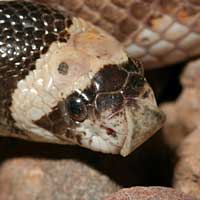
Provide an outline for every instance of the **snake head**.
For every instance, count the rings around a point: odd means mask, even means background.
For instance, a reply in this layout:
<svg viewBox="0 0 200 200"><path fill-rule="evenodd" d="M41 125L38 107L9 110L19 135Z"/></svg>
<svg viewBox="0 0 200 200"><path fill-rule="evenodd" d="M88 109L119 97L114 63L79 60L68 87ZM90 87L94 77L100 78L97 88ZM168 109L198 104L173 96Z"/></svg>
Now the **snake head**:
<svg viewBox="0 0 200 200"><path fill-rule="evenodd" d="M100 29L89 25L88 31L79 32L75 27L73 31L77 32L73 39L73 44L79 52L79 66L85 72L78 77L77 74L72 77L77 77L71 94L61 104L61 108L63 115L67 124L69 124L67 134L62 134L64 130L61 130L61 136L64 140L68 136L72 142L93 150L105 153L121 154L122 156L126 156L154 134L163 124L165 117L161 110L157 106L153 91L145 79L142 64L137 60L128 58L126 53L121 45L112 37ZM80 21L75 20L76 27L80 30L83 25L80 25ZM72 61L71 67L74 65Z"/></svg>
<svg viewBox="0 0 200 200"><path fill-rule="evenodd" d="M52 42L47 52L39 58L36 62L34 71L29 73L27 77L19 82L17 88L12 96L13 100L11 108L13 118L17 127L21 129L29 132L28 137L33 140L40 140L48 142L67 144L76 144L99 152L118 154L125 156L129 154L158 130L162 125L164 120L164 116L157 106L153 92L146 80L140 63L134 60L129 59L121 44L111 36L104 31L80 19L72 18L69 27L66 28L67 38L66 40Z"/></svg>
<svg viewBox="0 0 200 200"><path fill-rule="evenodd" d="M92 149L92 150L107 153L120 154L125 157L150 137L161 127L165 119L164 115L157 106L153 92L151 88L144 77L141 65L135 60L128 59L127 62L117 65L106 65L95 74L91 80L90 86L83 90L75 92L67 98L65 102L64 113L67 117L68 124L73 121L74 126L70 135L73 135L72 140L74 140L82 146Z"/></svg>
<svg viewBox="0 0 200 200"><path fill-rule="evenodd" d="M36 122L38 126L49 129L47 130L59 139L59 143L64 143L68 142L72 144L77 144L95 151L99 151L104 153L121 154L122 156L126 156L148 139L161 127L165 119L165 117L161 110L157 106L153 92L144 76L141 64L134 60L128 59L127 61L119 64L106 65L100 69L90 77L88 74L81 76L80 82L76 82L74 86L75 88L69 95L64 97L47 117L43 117ZM48 120L52 121L46 126ZM86 85L84 82L88 80Z"/></svg>

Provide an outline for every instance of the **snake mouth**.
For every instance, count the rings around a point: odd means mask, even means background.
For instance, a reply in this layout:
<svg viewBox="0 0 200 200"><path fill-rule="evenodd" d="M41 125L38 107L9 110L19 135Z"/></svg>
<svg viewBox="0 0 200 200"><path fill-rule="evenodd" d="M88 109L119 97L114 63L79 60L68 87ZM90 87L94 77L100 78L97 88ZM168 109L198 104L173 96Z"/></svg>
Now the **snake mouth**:
<svg viewBox="0 0 200 200"><path fill-rule="evenodd" d="M99 119L101 131L96 132L96 135L103 140L104 146L101 151L105 153L111 153L106 151L108 150L117 153L121 154L123 156L127 156L148 139L161 128L165 120L165 116L163 112L159 109L156 103L155 98L151 89L146 82L144 91L138 96L134 98L130 92L128 96L121 98L115 94L115 96L104 96L104 98L108 98L110 101L114 101L110 107L101 112L101 118ZM111 147L105 148L106 145Z"/></svg>
<svg viewBox="0 0 200 200"><path fill-rule="evenodd" d="M121 156L127 156L148 139L161 128L165 120L165 115L156 105L149 101L137 100L137 107L129 106L126 107L125 110L127 122L127 133L124 142L120 151Z"/></svg>
<svg viewBox="0 0 200 200"><path fill-rule="evenodd" d="M123 156L127 156L154 134L162 125L165 120L165 116L153 102L139 99L135 99L134 104L138 106L130 105L130 102L126 103L123 108L114 113L105 113L105 116L102 116L100 120L93 122L88 120L84 121L81 128L78 129L81 131L85 131L85 136L87 137L82 138L81 146L105 153L120 154Z"/></svg>
<svg viewBox="0 0 200 200"><path fill-rule="evenodd" d="M93 108L95 115L95 123L99 125L95 132L96 142L98 139L99 145L96 143L92 145L93 150L97 150L106 153L118 153L124 156L128 155L149 138L160 128L165 120L165 116L158 107L152 90L146 80L141 73L128 72L126 77L123 70L117 68L107 68L101 71L104 76L99 78L99 73L95 83L99 91L96 95ZM112 76L104 81L101 80L106 77L105 75L107 72L111 72L112 69L113 73L109 73L106 75L116 74L118 76L112 77ZM110 89L120 87L115 91L101 91L109 88L104 85L109 85ZM118 79L118 82L115 80Z"/></svg>

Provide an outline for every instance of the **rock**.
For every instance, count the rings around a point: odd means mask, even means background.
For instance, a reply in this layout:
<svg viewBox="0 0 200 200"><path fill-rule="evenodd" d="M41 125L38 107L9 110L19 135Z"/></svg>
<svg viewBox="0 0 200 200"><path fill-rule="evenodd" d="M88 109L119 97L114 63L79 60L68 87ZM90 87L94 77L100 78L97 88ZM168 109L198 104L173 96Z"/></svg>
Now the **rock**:
<svg viewBox="0 0 200 200"><path fill-rule="evenodd" d="M174 171L174 176L173 183L175 188L181 191L194 196L200 199L200 133L200 123L199 125L200 117L200 83L199 79L200 75L200 60L196 60L188 64L182 74L181 79L182 87L183 87L181 95L178 98L175 103L166 103L161 106L162 110L167 114L167 120L163 129L163 133L165 140L172 148L177 150L177 154L178 160L176 167Z"/></svg>
<svg viewBox="0 0 200 200"><path fill-rule="evenodd" d="M182 111L183 113L185 108L179 110L181 105L185 104L184 103L180 101L177 101L179 102L162 104L161 109L163 110L167 117L165 118L167 119L162 129L162 131L164 138L165 142L171 147L169 148L175 149L178 147L183 140L186 135L188 135L191 130L190 129L188 130L187 124L183 122L184 120L184 116L182 120Z"/></svg>
<svg viewBox="0 0 200 200"><path fill-rule="evenodd" d="M47 200L79 200L77 199L86 200L98 200L102 199L109 194L118 190L120 187L116 184L110 179L101 173L94 169L80 162L71 159L65 160L32 159L30 158L14 158L16 159L11 159L5 162L1 168L0 173L0 199L5 200Z"/></svg>
<svg viewBox="0 0 200 200"><path fill-rule="evenodd" d="M200 198L200 128L198 128L192 133L188 136L185 139L180 146L178 150L178 156L179 160L176 166L174 176L174 180L173 180L175 188L187 194L193 195L194 196L198 198Z"/></svg>
<svg viewBox="0 0 200 200"><path fill-rule="evenodd" d="M172 148L177 147L182 141L185 136L192 132L195 128L199 126L200 114L200 84L198 80L200 76L200 60L195 61L187 65L181 77L181 81L183 89L181 94L175 102L170 103L166 103L161 106L161 109L165 112L167 116L167 120L164 126L163 130L163 134L165 139Z"/></svg>
<svg viewBox="0 0 200 200"><path fill-rule="evenodd" d="M127 189L123 189L113 194L104 200L170 200L168 199L175 200L195 200L195 198L184 195L184 194L174 190L175 189L160 187L134 187Z"/></svg>
<svg viewBox="0 0 200 200"><path fill-rule="evenodd" d="M1 149L0 154L1 163L0 168L0 199L5 200L22 200L26 199L33 200L50 199L69 200L101 200L110 194L117 191L121 188L139 185L170 185L172 177L172 167L169 159L171 156L163 144L160 139L161 134L157 134L126 158L116 155L108 155L90 151L83 148L65 145L47 144L43 144L17 140L11 138L6 140L1 137L0 144Z"/></svg>

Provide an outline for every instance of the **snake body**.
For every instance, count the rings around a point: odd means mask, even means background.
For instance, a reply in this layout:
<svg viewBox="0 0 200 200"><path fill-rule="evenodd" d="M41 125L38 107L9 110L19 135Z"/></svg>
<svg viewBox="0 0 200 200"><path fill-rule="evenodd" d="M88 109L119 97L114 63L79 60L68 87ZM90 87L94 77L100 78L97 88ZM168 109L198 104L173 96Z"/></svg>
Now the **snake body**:
<svg viewBox="0 0 200 200"><path fill-rule="evenodd" d="M164 115L157 107L153 93L144 76L141 64L136 60L129 58L120 43L101 29L79 18L69 16L67 11L63 12L43 4L26 1L1 1L0 6L0 121L1 135L18 137L31 140L65 144L77 144L81 146L106 153L120 154L126 156L142 143L160 128L164 120Z"/></svg>
<svg viewBox="0 0 200 200"><path fill-rule="evenodd" d="M77 0L73 1L69 0L60 0L61 5L68 8L76 15L88 20L104 29L111 34L116 37L119 41L123 43L126 48L129 55L134 58L138 58L142 60L145 68L151 68L160 67L176 63L200 55L200 4L199 0L94 0ZM57 1L54 0L48 0L48 3Z"/></svg>

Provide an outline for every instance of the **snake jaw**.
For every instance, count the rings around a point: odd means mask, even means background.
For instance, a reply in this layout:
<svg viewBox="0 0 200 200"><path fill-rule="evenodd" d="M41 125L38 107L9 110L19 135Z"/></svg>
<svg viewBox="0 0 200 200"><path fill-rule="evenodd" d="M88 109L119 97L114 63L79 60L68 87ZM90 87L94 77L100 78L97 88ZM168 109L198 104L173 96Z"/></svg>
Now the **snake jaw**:
<svg viewBox="0 0 200 200"><path fill-rule="evenodd" d="M94 121L92 120L87 120L81 124L81 125L77 130L79 131L79 135L84 132L79 138L79 142L78 144L86 148L88 148L94 151L98 151L104 153L119 154L123 156L127 156L148 139L159 129L160 129L165 120L165 116L163 112L158 108L153 98L142 99L140 98L136 98L131 101L135 103L131 105L130 102L124 105L118 112L112 113L112 110L110 109L105 112L101 113L101 118Z"/></svg>
<svg viewBox="0 0 200 200"><path fill-rule="evenodd" d="M127 131L127 126L125 120L125 115L124 110L123 110L118 113L112 116L112 119L96 120L98 121L86 120L86 121L82 123L81 127L78 128L78 132L79 131L83 133L79 145L83 146L83 147L91 149L91 150L100 152L104 153L119 154L125 138L125 134ZM117 122L118 124L115 123Z"/></svg>
<svg viewBox="0 0 200 200"><path fill-rule="evenodd" d="M152 136L156 131L160 129L163 124L165 120L165 116L163 112L154 104L151 102L141 100L137 100L137 108L128 106L127 108L126 106L127 129L128 129L127 134L122 147L120 151L121 156L126 156L130 154L132 152L139 146Z"/></svg>
<svg viewBox="0 0 200 200"><path fill-rule="evenodd" d="M158 107L156 101L153 91L149 84L148 84L146 80L145 81L142 88L141 87L137 97L132 97L131 92L129 89L130 92L126 98L127 104L126 102L125 111L127 122L127 132L126 137L120 151L121 156L126 156L132 152L160 129L165 121L166 116L165 115Z"/></svg>
<svg viewBox="0 0 200 200"><path fill-rule="evenodd" d="M104 153L121 154L123 157L128 155L149 138L159 129L160 129L165 120L165 116L163 112L157 106L153 92L151 88L144 78L142 81L141 76L134 76L134 79L129 77L122 89L120 93L115 92L100 94L102 95L96 95L96 101L97 106L92 109L96 111L92 113L96 113L96 117L89 115L88 119L81 123L77 130L85 134L79 137L79 145L91 149L95 151L99 151ZM108 67L103 73L105 75L107 70L111 70ZM134 80L138 83L137 88L135 83L133 84ZM116 69L116 72L122 75L118 69ZM135 87L131 89L130 84ZM99 75L102 75L102 70ZM111 82L114 81L110 78ZM103 88L101 84L101 89Z"/></svg>

